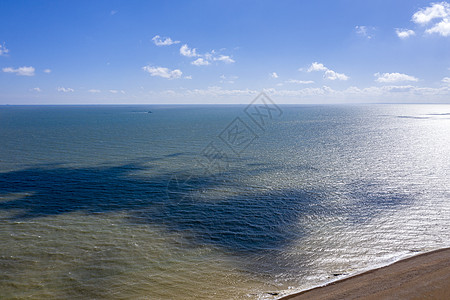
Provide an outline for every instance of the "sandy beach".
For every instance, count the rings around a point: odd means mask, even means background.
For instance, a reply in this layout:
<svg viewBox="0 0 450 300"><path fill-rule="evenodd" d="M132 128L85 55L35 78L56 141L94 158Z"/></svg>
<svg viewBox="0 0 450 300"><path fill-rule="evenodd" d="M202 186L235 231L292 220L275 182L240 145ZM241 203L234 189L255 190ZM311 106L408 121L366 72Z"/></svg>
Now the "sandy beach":
<svg viewBox="0 0 450 300"><path fill-rule="evenodd" d="M280 300L323 299L450 299L450 248L446 248L422 254L399 261L387 266L365 272L361 274L334 282L322 287L315 288L281 298Z"/></svg>

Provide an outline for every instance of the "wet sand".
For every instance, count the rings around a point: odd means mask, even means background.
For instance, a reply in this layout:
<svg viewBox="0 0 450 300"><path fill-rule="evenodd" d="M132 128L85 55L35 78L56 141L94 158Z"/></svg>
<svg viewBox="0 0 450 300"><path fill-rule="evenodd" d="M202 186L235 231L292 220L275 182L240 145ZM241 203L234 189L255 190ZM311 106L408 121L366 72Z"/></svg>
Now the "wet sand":
<svg viewBox="0 0 450 300"><path fill-rule="evenodd" d="M411 257L381 268L371 270L355 276L336 281L325 286L315 288L281 298L280 300L327 299L441 299L450 299L450 248L445 248Z"/></svg>

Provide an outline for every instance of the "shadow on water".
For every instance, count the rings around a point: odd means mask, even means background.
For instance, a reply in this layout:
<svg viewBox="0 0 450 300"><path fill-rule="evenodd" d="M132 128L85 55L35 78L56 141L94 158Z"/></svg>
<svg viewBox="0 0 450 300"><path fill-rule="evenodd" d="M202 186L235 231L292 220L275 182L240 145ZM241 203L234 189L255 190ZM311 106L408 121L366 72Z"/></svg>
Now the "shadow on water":
<svg viewBox="0 0 450 300"><path fill-rule="evenodd" d="M163 225L167 230L180 233L195 244L209 244L223 248L234 253L254 253L282 249L307 234L299 221L302 216L322 214L340 214L339 208L326 205L327 193L318 191L254 189L238 190L240 193L230 193L216 199L206 199L195 196L202 192L227 188L231 190L239 189L238 185L208 177L191 177L181 174L177 177L183 184L170 185L171 175L167 174L149 177L131 175L150 167L137 164L129 164L114 167L74 169L54 166L30 168L24 170L0 173L0 196L20 194L20 198L3 200L0 204L0 210L9 211L11 220L24 220L33 218L54 216L74 212L92 214L114 212L124 212L128 214L128 220L134 223ZM379 210L371 209L370 205L376 206L378 202L371 200L365 210L365 217L373 217ZM403 200L403 196L384 203L385 207L399 205ZM263 167L261 172L267 172L267 168Z"/></svg>
<svg viewBox="0 0 450 300"><path fill-rule="evenodd" d="M114 212L128 212L130 222L143 223L153 223L163 225L169 230L185 233L187 237L198 243L205 243L217 245L232 251L254 251L281 247L292 239L294 234L289 228L308 205L315 202L314 195L298 191L262 193L248 192L216 201L197 200L194 195L187 194L200 191L210 191L229 183L205 177L189 178L189 187L178 185L167 186L171 178L167 175L145 178L128 175L145 169L138 165L123 165L118 167L73 169L58 167L31 168L19 171L0 173L0 195L20 194L22 198L0 201L0 210L7 210L11 212L10 220L24 220L34 218L52 216L75 212L90 214Z"/></svg>

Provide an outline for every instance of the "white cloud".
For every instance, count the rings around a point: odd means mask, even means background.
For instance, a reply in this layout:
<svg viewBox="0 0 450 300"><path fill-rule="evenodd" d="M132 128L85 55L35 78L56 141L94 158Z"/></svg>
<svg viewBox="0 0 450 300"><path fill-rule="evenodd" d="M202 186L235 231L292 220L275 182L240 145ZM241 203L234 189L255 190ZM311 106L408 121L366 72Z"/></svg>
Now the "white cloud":
<svg viewBox="0 0 450 300"><path fill-rule="evenodd" d="M118 90L110 89L109 92L113 94L119 94L117 93L126 94L124 90Z"/></svg>
<svg viewBox="0 0 450 300"><path fill-rule="evenodd" d="M301 84L311 84L315 82L310 80L306 81L300 80L291 79L284 82L288 83Z"/></svg>
<svg viewBox="0 0 450 300"><path fill-rule="evenodd" d="M396 28L396 32L397 36L401 39L405 39L416 34L415 33L413 30L408 29L404 29Z"/></svg>
<svg viewBox="0 0 450 300"><path fill-rule="evenodd" d="M93 93L100 93L101 91L102 90L95 89L92 89L88 90L88 92Z"/></svg>
<svg viewBox="0 0 450 300"><path fill-rule="evenodd" d="M418 78L406 74L398 73L375 73L374 76L377 77L376 81L382 83L389 83L406 81L410 81L417 82Z"/></svg>
<svg viewBox="0 0 450 300"><path fill-rule="evenodd" d="M209 65L210 63L210 62L202 58L198 58L198 59L190 63L197 66L202 66Z"/></svg>
<svg viewBox="0 0 450 300"><path fill-rule="evenodd" d="M424 101L435 102L448 102L450 94L450 86L445 85L437 88L421 87L410 85L379 85L364 87L363 88L352 86L342 89L334 89L326 85L321 87L305 87L292 89L272 88L263 90L269 95L274 96L277 103L315 103L319 102L324 103L354 103L369 102L373 103L386 102L396 103L401 102L406 102L410 103L414 102L423 103ZM246 103L245 97L252 98L261 91L249 89L228 89L217 86L211 86L205 89L186 89L182 88L159 91L150 91L149 94L153 99L164 99L165 102L177 103L194 101L198 103Z"/></svg>
<svg viewBox="0 0 450 300"><path fill-rule="evenodd" d="M16 75L21 76L33 76L35 75L35 71L34 67L29 67L23 66L25 67L20 67L16 69L9 67L1 69L6 73L16 73Z"/></svg>
<svg viewBox="0 0 450 300"><path fill-rule="evenodd" d="M324 71L324 77L325 79L334 80L338 79L339 80L348 80L349 78L348 76L342 73L338 73L330 69L329 69L322 64L317 62L313 62L309 68L308 67L307 72L320 71Z"/></svg>
<svg viewBox="0 0 450 300"><path fill-rule="evenodd" d="M191 80L192 78L192 76L190 75L186 76L183 78L186 79Z"/></svg>
<svg viewBox="0 0 450 300"><path fill-rule="evenodd" d="M430 99L448 99L448 95L450 94L450 87L435 88L419 87L408 85L404 85L400 86L392 85L386 86L372 86L365 88L360 88L352 86L343 90L335 90L327 86L324 86L316 88L306 88L294 90L276 89L266 89L265 92L271 96L288 97L310 97L315 98L319 96L322 100L326 98L334 101L339 99L344 101L348 101L353 98L353 102L359 102L363 99L378 102L382 99L385 101L395 101L409 99L416 101L423 101L423 97L426 96Z"/></svg>
<svg viewBox="0 0 450 300"><path fill-rule="evenodd" d="M187 95L200 96L237 96L254 95L258 93L257 91L248 89L242 90L236 89L232 90L228 89L222 89L221 87L215 86L211 86L213 87L209 87L206 89L201 89L187 90L186 93Z"/></svg>
<svg viewBox="0 0 450 300"><path fill-rule="evenodd" d="M276 78L275 79L279 77L277 73L275 72L274 72L270 74L272 78Z"/></svg>
<svg viewBox="0 0 450 300"><path fill-rule="evenodd" d="M334 80L338 79L339 80L344 80L344 81L349 79L350 78L346 75L342 73L338 73L332 70L327 70L324 75L325 78L330 80Z"/></svg>
<svg viewBox="0 0 450 300"><path fill-rule="evenodd" d="M226 63L232 63L236 62L229 56L225 55L220 55L217 57L213 57L213 60L216 61L222 61Z"/></svg>
<svg viewBox="0 0 450 300"><path fill-rule="evenodd" d="M171 70L167 68L161 67L144 66L142 69L147 72L152 76L156 76L168 79L174 79L182 77L182 73L179 69Z"/></svg>
<svg viewBox="0 0 450 300"><path fill-rule="evenodd" d="M74 92L74 89L71 88L59 87L57 89L58 92L63 92L65 93L70 92Z"/></svg>
<svg viewBox="0 0 450 300"><path fill-rule="evenodd" d="M361 26L355 26L355 29L357 34L366 38L371 39L373 36L374 35L373 32L375 29L375 27Z"/></svg>
<svg viewBox="0 0 450 300"><path fill-rule="evenodd" d="M0 56L3 56L7 55L7 54L9 51L10 50L6 48L4 44L2 44L4 45L0 44Z"/></svg>
<svg viewBox="0 0 450 300"><path fill-rule="evenodd" d="M179 41L173 41L170 37L166 37L162 38L158 35L157 35L153 37L152 40L156 46L169 46L173 44L177 44L181 42Z"/></svg>
<svg viewBox="0 0 450 300"><path fill-rule="evenodd" d="M230 56L221 54L219 56L215 50L211 50L211 51L204 54L201 54L197 53L197 49L196 48L192 48L192 49L186 44L185 44L181 46L179 51L182 56L191 57L197 57L197 59L190 63L197 66L201 66L208 65L212 62L215 61L220 61L226 63L234 63L235 61ZM223 50L225 49L220 49Z"/></svg>
<svg viewBox="0 0 450 300"><path fill-rule="evenodd" d="M185 44L180 47L180 54L187 57L194 57L198 56L196 52L196 49L190 49L187 44Z"/></svg>
<svg viewBox="0 0 450 300"><path fill-rule="evenodd" d="M413 22L417 23L418 24L426 24L433 20L434 19L438 18L438 19L447 17L449 15L450 9L450 5L446 2L441 2L439 3L432 3L429 7L422 9L415 13L412 17Z"/></svg>
<svg viewBox="0 0 450 300"><path fill-rule="evenodd" d="M45 73L51 73L51 69L46 69L42 71Z"/></svg>
<svg viewBox="0 0 450 300"><path fill-rule="evenodd" d="M398 86L392 85L378 87L374 86L360 89L361 88L353 87L349 88L343 91L343 93L356 95L360 96L371 97L376 97L376 98L385 96L400 95L403 97L403 95L416 96L419 100L423 101L422 96L448 96L449 92L450 91L448 87L439 88L419 87L408 85Z"/></svg>
<svg viewBox="0 0 450 300"><path fill-rule="evenodd" d="M307 72L318 71L324 71L328 70L323 64L315 62L313 62L309 68L308 67Z"/></svg>
<svg viewBox="0 0 450 300"><path fill-rule="evenodd" d="M111 16L115 15L115 13L116 15L118 11L114 10L113 9L110 13Z"/></svg>
<svg viewBox="0 0 450 300"><path fill-rule="evenodd" d="M42 90L38 87L34 87L36 88L32 88L31 91L37 92L41 92Z"/></svg>
<svg viewBox="0 0 450 300"><path fill-rule="evenodd" d="M448 19L443 19L443 20L431 28L426 30L426 33L432 34L433 33L437 33L440 35L445 37L450 36L450 20Z"/></svg>
<svg viewBox="0 0 450 300"><path fill-rule="evenodd" d="M437 19L439 21L431 24L433 25L425 31L430 34L436 33L442 36L450 36L450 4L446 2L441 2L439 3L432 3L431 6L422 9L416 12L412 17L413 22L417 24L426 25Z"/></svg>
<svg viewBox="0 0 450 300"><path fill-rule="evenodd" d="M450 77L444 77L442 80L442 82L448 85L450 85Z"/></svg>

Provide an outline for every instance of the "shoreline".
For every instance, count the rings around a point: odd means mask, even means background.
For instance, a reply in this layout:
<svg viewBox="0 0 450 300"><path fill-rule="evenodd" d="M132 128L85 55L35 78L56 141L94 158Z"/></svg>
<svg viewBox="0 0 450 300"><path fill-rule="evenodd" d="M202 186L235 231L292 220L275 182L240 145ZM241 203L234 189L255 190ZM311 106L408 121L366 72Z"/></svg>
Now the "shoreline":
<svg viewBox="0 0 450 300"><path fill-rule="evenodd" d="M328 299L357 299L361 298L368 299L420 299L424 298L439 299L450 299L450 248L443 248L436 250L423 253L406 258L385 266L366 271L356 275L334 281L327 284L279 298L279 300Z"/></svg>

